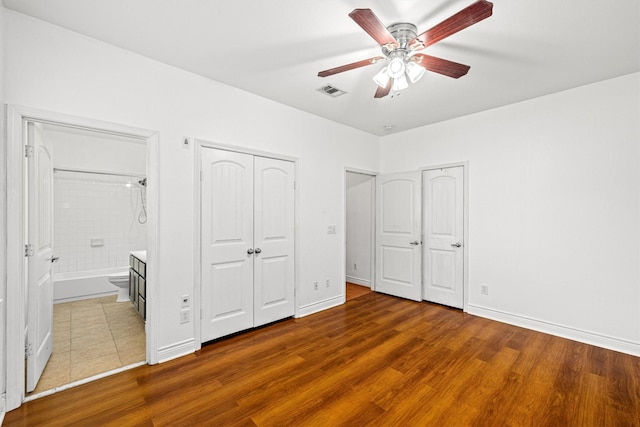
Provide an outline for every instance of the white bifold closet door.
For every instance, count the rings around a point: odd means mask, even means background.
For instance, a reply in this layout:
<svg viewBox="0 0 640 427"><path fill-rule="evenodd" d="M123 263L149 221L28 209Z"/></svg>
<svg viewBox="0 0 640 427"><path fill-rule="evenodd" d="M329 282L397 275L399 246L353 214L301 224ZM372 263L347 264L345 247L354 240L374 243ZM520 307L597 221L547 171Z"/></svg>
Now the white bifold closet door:
<svg viewBox="0 0 640 427"><path fill-rule="evenodd" d="M202 148L201 218L202 224L202 272L202 343L207 341L294 315L294 166L292 162L209 148Z"/></svg>

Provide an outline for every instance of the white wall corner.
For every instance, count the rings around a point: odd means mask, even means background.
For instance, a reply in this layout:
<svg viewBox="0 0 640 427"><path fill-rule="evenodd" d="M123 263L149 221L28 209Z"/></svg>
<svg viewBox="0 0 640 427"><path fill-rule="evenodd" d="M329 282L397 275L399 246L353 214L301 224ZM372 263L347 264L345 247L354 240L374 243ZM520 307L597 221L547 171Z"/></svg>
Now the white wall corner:
<svg viewBox="0 0 640 427"><path fill-rule="evenodd" d="M159 363L167 362L168 361L183 356L194 353L196 349L195 339L191 338L166 346L160 347L158 350L158 359Z"/></svg>
<svg viewBox="0 0 640 427"><path fill-rule="evenodd" d="M346 281L355 284L368 287L370 288L371 286L371 281L366 279L363 279L352 276L346 276Z"/></svg>
<svg viewBox="0 0 640 427"><path fill-rule="evenodd" d="M339 296L335 297L300 306L297 313L296 317L303 317L344 304L345 302L345 298L344 294Z"/></svg>
<svg viewBox="0 0 640 427"><path fill-rule="evenodd" d="M602 335L557 324L485 307L473 304L468 304L466 308L467 313L492 320L560 337L583 343L600 347L640 357L640 342L634 342L613 337Z"/></svg>

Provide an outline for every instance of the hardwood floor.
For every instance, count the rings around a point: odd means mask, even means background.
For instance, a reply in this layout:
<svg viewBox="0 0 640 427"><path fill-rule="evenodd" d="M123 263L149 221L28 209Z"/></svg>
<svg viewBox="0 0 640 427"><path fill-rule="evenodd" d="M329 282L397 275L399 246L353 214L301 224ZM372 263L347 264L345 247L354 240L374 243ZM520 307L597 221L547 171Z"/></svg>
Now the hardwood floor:
<svg viewBox="0 0 640 427"><path fill-rule="evenodd" d="M144 366L30 402L6 415L5 426L66 425L127 425L182 426L188 425L297 426L469 426L571 426L636 426L640 424L640 358L491 321L437 305L407 301L372 292L336 308L299 319L291 319L211 344L195 354L155 366Z"/></svg>
<svg viewBox="0 0 640 427"><path fill-rule="evenodd" d="M349 301L353 299L358 298L362 296L372 292L370 288L365 286L354 284L355 283L346 282L346 301Z"/></svg>

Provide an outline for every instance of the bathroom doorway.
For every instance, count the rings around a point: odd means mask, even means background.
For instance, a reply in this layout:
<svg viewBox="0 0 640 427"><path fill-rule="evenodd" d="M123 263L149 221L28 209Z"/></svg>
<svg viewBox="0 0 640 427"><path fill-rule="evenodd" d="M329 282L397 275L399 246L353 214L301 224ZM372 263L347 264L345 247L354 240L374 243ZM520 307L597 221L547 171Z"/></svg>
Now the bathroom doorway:
<svg viewBox="0 0 640 427"><path fill-rule="evenodd" d="M144 319L129 300L129 252L145 254L147 241L146 158L145 140L137 138L51 124L34 122L28 124L47 147L53 165L52 184L52 250L51 259L53 324L51 330L52 352L46 365L32 368L27 364L27 396L50 390L122 367L144 363L146 359ZM33 214L48 215L49 209L27 209ZM39 225L45 222L46 218L35 218ZM40 314L48 312L49 308L38 308ZM38 379L36 369L43 372ZM30 180L33 172L28 170Z"/></svg>
<svg viewBox="0 0 640 427"><path fill-rule="evenodd" d="M152 318L155 309L147 303L142 318L130 302L117 302L118 281L108 276L129 276L129 252L149 254L149 262L146 270L147 294L153 294L156 273L154 259L157 242L157 137L154 132L30 109L10 106L8 111L7 182L9 188L23 188L22 194L12 193L8 197L7 239L9 248L25 247L24 253L8 250L7 299L16 302L7 308L7 407L18 407L19 403L155 360L154 353L147 344L154 334ZM52 251L46 259L50 265L52 285L49 292L34 292L30 283L30 245L36 254L39 246L30 244L30 231L51 228ZM32 130L36 128L50 153L50 165L44 167L41 162L29 163ZM39 203L50 202L50 209L36 209L39 215L48 212L48 216L34 217L29 204L34 198L32 192L37 187L51 187L50 201L40 197ZM29 357L36 351L43 354L41 383L29 382L30 370ZM46 352L32 342L29 333L40 337L34 342L52 354L47 363ZM24 347L25 339L28 344L25 358ZM50 175L44 170L50 167Z"/></svg>

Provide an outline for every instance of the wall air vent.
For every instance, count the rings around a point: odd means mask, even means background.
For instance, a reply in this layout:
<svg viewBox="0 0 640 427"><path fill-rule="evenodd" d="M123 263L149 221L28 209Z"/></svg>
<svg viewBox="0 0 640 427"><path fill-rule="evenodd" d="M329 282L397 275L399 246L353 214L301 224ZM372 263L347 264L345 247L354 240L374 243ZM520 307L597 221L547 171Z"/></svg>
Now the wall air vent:
<svg viewBox="0 0 640 427"><path fill-rule="evenodd" d="M329 85L326 85L316 90L324 93L329 96L334 97L334 98L344 94L348 92L346 92L341 90L333 86Z"/></svg>

